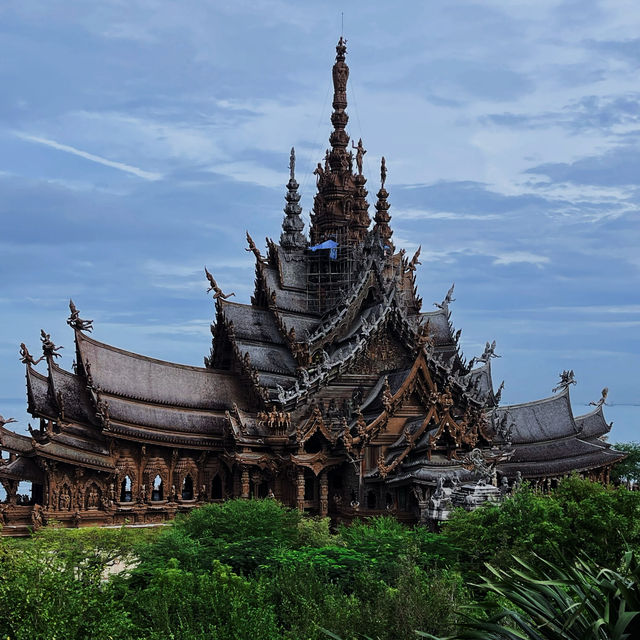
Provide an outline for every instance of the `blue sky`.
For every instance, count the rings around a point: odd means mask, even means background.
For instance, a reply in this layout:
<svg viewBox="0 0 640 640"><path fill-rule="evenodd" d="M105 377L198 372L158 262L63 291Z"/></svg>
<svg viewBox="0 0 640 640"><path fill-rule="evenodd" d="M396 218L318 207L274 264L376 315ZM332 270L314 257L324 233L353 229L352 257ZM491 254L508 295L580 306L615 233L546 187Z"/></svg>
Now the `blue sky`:
<svg viewBox="0 0 640 640"><path fill-rule="evenodd" d="M365 167L371 196L378 190L379 156L386 156L394 241L409 252L423 245L419 287L427 308L456 283L453 319L468 358L481 353L485 341L496 339L495 382L506 379L503 401L513 403L549 396L561 370L573 367L578 383L571 392L577 414L608 385L614 441L636 439L640 412L640 226L638 222L640 139L640 9L635 2L451 0L395 3L214 2L33 0L0 4L0 413L17 417L26 430L24 371L16 356L22 340L37 354L41 327L64 347L62 365L70 369L73 356L72 332L65 324L69 296L94 324L96 339L159 358L200 365L209 347L213 303L205 294L205 263L223 287L247 303L253 284L252 256L244 251L246 228L255 239L279 236L290 146L295 145L306 221L315 188L311 171L329 145L330 78L342 10L349 51L349 132L366 145Z"/></svg>

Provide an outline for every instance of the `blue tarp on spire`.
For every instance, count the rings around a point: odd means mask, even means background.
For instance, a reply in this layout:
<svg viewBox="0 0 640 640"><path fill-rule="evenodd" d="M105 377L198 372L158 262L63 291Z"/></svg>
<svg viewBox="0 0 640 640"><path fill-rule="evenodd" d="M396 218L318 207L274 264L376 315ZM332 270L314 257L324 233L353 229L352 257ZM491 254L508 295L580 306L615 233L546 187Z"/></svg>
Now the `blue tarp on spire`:
<svg viewBox="0 0 640 640"><path fill-rule="evenodd" d="M329 249L329 255L330 259L337 259L337 248L339 245L335 240L329 239L319 244L309 247L311 251L314 251L322 249Z"/></svg>

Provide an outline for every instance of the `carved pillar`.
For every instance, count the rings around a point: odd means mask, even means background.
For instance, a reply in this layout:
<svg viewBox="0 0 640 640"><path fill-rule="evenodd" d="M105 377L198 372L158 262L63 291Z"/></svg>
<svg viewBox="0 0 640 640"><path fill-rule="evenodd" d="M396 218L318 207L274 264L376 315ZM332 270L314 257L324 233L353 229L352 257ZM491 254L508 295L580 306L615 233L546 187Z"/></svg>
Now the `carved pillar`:
<svg viewBox="0 0 640 640"><path fill-rule="evenodd" d="M321 472L319 480L320 494L319 516L326 517L328 514L328 474L326 470Z"/></svg>
<svg viewBox="0 0 640 640"><path fill-rule="evenodd" d="M297 473L296 484L297 492L296 505L299 511L304 511L305 485L305 476L303 468L299 468Z"/></svg>
<svg viewBox="0 0 640 640"><path fill-rule="evenodd" d="M247 467L242 467L241 478L241 497L244 499L249 499L250 495L250 483L249 472Z"/></svg>
<svg viewBox="0 0 640 640"><path fill-rule="evenodd" d="M240 473L238 467L234 467L233 472L233 477L232 496L230 497L236 498L241 495L241 486Z"/></svg>
<svg viewBox="0 0 640 640"><path fill-rule="evenodd" d="M7 485L4 486L7 492L7 502L11 504L17 504L17 494L18 482L14 480L9 480Z"/></svg>
<svg viewBox="0 0 640 640"><path fill-rule="evenodd" d="M251 483L253 487L253 498L259 498L259 489L262 478L260 472L256 469L251 475Z"/></svg>

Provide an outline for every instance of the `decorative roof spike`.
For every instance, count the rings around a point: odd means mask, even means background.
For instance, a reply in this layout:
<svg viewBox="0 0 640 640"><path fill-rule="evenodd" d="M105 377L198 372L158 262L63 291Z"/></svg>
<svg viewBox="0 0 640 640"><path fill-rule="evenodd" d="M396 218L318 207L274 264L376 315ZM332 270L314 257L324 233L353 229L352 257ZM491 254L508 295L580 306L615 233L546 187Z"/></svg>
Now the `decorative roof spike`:
<svg viewBox="0 0 640 640"><path fill-rule="evenodd" d="M606 386L602 391L600 401L596 402L591 401L588 405L593 406L599 407L603 405L606 405L606 399L608 395L608 389Z"/></svg>
<svg viewBox="0 0 640 640"><path fill-rule="evenodd" d="M93 328L93 320L85 320L80 318L78 309L76 307L72 299L70 299L69 303L70 315L67 320L67 324L73 328L81 331L92 332Z"/></svg>
<svg viewBox="0 0 640 640"><path fill-rule="evenodd" d="M283 231L280 238L280 246L286 250L298 250L303 249L307 246L307 242L303 232L304 224L301 218L301 214L302 210L299 203L301 197L297 190L299 186L295 178L295 150L292 146L289 165L290 171L290 177L287 187L287 192L285 199L287 203L284 209L285 217L282 224Z"/></svg>
<svg viewBox="0 0 640 640"><path fill-rule="evenodd" d="M235 296L235 293L233 292L229 294L224 294L216 282L212 275L205 266L204 268L206 277L210 285L208 289L207 288L207 293L214 291L214 295L213 296L214 300L222 299L225 300L230 297Z"/></svg>
<svg viewBox="0 0 640 640"><path fill-rule="evenodd" d="M375 206L376 214L374 218L375 224L373 230L379 236L382 241L383 245L388 247L392 252L395 248L391 238L393 232L389 226L389 223L391 218L388 212L390 205L387 200L389 194L384 186L387 174L385 158L382 156L381 165L381 187L377 195L378 199Z"/></svg>
<svg viewBox="0 0 640 640"><path fill-rule="evenodd" d="M61 357L61 354L57 353L60 349L65 348L61 346L56 346L50 338L50 334L46 333L43 328L41 331L41 340L43 353L44 357L49 358Z"/></svg>
<svg viewBox="0 0 640 640"><path fill-rule="evenodd" d="M35 366L41 361L45 359L44 355L37 360L35 360L24 343L21 343L20 348L20 361L24 364L30 366Z"/></svg>
<svg viewBox="0 0 640 640"><path fill-rule="evenodd" d="M560 379L556 387L552 388L552 393L562 390L567 389L571 385L577 384L577 381L575 379L575 375L573 370L565 370L559 374Z"/></svg>

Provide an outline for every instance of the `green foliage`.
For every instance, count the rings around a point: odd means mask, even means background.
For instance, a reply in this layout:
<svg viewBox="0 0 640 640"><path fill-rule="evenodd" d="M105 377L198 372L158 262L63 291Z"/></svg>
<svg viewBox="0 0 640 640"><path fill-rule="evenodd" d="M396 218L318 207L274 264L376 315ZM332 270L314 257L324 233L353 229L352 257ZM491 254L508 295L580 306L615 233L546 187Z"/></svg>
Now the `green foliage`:
<svg viewBox="0 0 640 640"><path fill-rule="evenodd" d="M636 442L629 442L627 443L617 443L613 445L614 448L627 453L627 457L622 461L613 466L611 473L611 480L616 483L626 481L640 482L640 443Z"/></svg>
<svg viewBox="0 0 640 640"><path fill-rule="evenodd" d="M572 476L562 481L558 489L549 496L537 494L525 486L511 498L498 505L489 505L472 512L456 511L443 530L444 536L452 546L460 550L461 565L466 572L477 575L483 570L484 562L499 567L510 567L512 554L527 560L534 555L551 558L558 550L563 554L573 555L579 550L587 552L593 560L608 566L614 566L628 544L635 545L640 544L640 493L630 492L623 488L608 487Z"/></svg>
<svg viewBox="0 0 640 640"><path fill-rule="evenodd" d="M271 500L239 500L197 508L171 525L155 529L45 529L27 541L0 540L0 638L46 640L100 638L126 640L262 639L311 640L326 637L324 629L345 640L368 637L378 640L409 640L417 628L428 634L472 634L458 637L555 639L574 635L544 635L548 629L566 629L571 615L580 617L574 637L611 638L627 623L638 602L637 564L631 555L621 569L617 566L627 545L640 547L640 493L568 478L549 496L539 495L527 487L500 505L489 505L474 512L457 512L439 535L421 527L410 528L389 517L378 517L344 526L332 533L327 519L310 519ZM585 561L555 568L542 558L572 557L577 550L586 551L603 570ZM462 624L459 612L475 594L485 599ZM472 588L489 560L493 567L491 576ZM587 616L604 619L597 631L587 631ZM112 575L116 560L128 568L119 575ZM576 572L583 572L584 582L577 581ZM522 558L515 569L513 555ZM544 616L554 616L543 627Z"/></svg>
<svg viewBox="0 0 640 640"><path fill-rule="evenodd" d="M254 584L232 572L228 567L214 560L208 572L195 573L178 569L178 560L168 561L167 567L155 569L147 586L131 596L130 600L133 610L133 620L141 637L151 640L192 640L196 639L219 640L253 640L257 637L266 640L281 638L275 619L273 609L265 600L260 589L256 589Z"/></svg>
<svg viewBox="0 0 640 640"><path fill-rule="evenodd" d="M156 544L141 552L141 564L136 574L149 574L153 569L163 566L171 558L177 559L181 568L191 571L208 569L215 559L232 567L235 572L247 575L266 563L268 558L279 548L295 546L302 535L311 535L308 530L298 529L301 518L299 512L284 507L275 500L231 500L220 504L210 504L194 510L187 515L179 517L172 526L163 531ZM317 525L320 531L323 525Z"/></svg>
<svg viewBox="0 0 640 640"><path fill-rule="evenodd" d="M125 555L131 550L134 536L122 530L111 530L64 532L50 530L37 535L27 544L18 545L0 538L0 637L15 640L28 640L82 639L91 637L121 639L128 638L132 628L128 613L108 584L104 584L109 566L121 551Z"/></svg>
<svg viewBox="0 0 640 640"><path fill-rule="evenodd" d="M460 631L447 640L629 640L640 637L640 566L632 551L624 555L622 566L618 571L600 567L591 560L579 559L574 561L560 560L556 565L539 557L535 566L514 557L515 567L505 570L487 566L489 574L480 585L487 593L500 597L507 605L491 615L490 619L483 619L487 603L477 605L471 610L483 617L472 616L460 625ZM428 633L418 633L420 637L436 638Z"/></svg>
<svg viewBox="0 0 640 640"><path fill-rule="evenodd" d="M313 547L304 547L300 549L280 549L269 558L269 563L261 568L267 570L271 567L282 569L287 567L318 571L332 582L339 582L344 588L350 588L356 576L363 571L376 565L376 559L371 559L366 555L356 550L336 545L317 548Z"/></svg>

